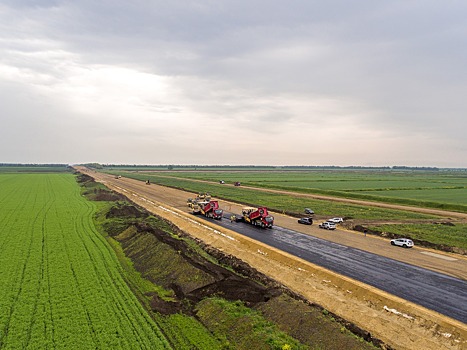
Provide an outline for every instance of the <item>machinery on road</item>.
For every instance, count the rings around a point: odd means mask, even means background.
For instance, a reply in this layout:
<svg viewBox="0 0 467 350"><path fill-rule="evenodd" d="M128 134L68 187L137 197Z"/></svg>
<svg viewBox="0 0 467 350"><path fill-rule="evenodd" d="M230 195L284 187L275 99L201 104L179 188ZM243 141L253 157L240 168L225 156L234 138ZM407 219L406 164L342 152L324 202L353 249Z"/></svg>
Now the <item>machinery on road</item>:
<svg viewBox="0 0 467 350"><path fill-rule="evenodd" d="M208 202L211 200L211 196L210 194L206 192L204 193L200 192L195 198L190 198L187 200L188 206L189 207L191 208L191 203L204 202L202 201Z"/></svg>
<svg viewBox="0 0 467 350"><path fill-rule="evenodd" d="M257 207L259 208L251 207L244 207L242 210L242 217L236 217L235 221L240 222L238 221L243 221L250 224L264 228L272 228L274 221L274 216L269 215L268 211L266 207Z"/></svg>
<svg viewBox="0 0 467 350"><path fill-rule="evenodd" d="M211 195L207 192L200 192L195 199L195 200L200 201L198 200L204 201L202 200L206 201L210 201L211 197Z"/></svg>
<svg viewBox="0 0 467 350"><path fill-rule="evenodd" d="M223 210L219 208L218 201L205 200L199 199L189 199L187 203L189 208L191 209L193 214L201 214L207 217L219 220L222 219L223 214Z"/></svg>

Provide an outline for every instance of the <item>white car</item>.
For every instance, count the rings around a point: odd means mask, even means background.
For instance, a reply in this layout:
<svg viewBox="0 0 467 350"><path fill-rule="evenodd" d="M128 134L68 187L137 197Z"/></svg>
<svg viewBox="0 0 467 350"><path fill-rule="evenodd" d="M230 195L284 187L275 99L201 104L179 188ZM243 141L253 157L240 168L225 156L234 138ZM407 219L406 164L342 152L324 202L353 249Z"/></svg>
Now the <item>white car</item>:
<svg viewBox="0 0 467 350"><path fill-rule="evenodd" d="M328 222L324 222L320 224L319 223L319 228L330 230L334 230L336 229L336 225L334 223L330 222L326 221Z"/></svg>
<svg viewBox="0 0 467 350"><path fill-rule="evenodd" d="M332 218L326 221L331 222L337 224L342 223L344 221L343 218L338 217Z"/></svg>
<svg viewBox="0 0 467 350"><path fill-rule="evenodd" d="M414 246L414 244L412 240L405 238L399 238L397 239L393 239L390 241L392 246L400 246L406 248L410 248Z"/></svg>

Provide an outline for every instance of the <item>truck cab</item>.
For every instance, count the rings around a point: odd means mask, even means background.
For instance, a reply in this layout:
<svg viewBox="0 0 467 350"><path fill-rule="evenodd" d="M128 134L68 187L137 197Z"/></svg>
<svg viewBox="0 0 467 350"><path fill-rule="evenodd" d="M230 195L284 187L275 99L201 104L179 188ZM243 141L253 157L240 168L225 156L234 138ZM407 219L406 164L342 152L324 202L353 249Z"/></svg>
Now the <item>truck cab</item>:
<svg viewBox="0 0 467 350"><path fill-rule="evenodd" d="M263 228L272 228L274 220L274 217L268 214L268 211L266 207L261 207L257 208L251 207L243 207L242 212L243 220L246 222L251 224L255 226L259 226Z"/></svg>

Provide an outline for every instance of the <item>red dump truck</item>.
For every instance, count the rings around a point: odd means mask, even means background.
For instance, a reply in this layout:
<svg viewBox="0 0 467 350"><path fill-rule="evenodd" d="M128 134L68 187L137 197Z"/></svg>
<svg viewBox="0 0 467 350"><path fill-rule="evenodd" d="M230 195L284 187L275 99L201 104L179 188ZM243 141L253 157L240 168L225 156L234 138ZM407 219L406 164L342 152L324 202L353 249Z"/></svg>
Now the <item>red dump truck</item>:
<svg viewBox="0 0 467 350"><path fill-rule="evenodd" d="M240 218L236 218L236 221L243 221L251 224L257 226L264 228L272 228L274 221L274 216L269 215L268 211L266 207L257 207L259 208L251 207L244 207L242 210L242 215Z"/></svg>
<svg viewBox="0 0 467 350"><path fill-rule="evenodd" d="M192 209L192 213L195 214L201 214L206 216L207 217L216 219L220 220L221 218L222 220L223 210L219 208L219 206L218 201L201 201L189 200L188 203L188 207Z"/></svg>

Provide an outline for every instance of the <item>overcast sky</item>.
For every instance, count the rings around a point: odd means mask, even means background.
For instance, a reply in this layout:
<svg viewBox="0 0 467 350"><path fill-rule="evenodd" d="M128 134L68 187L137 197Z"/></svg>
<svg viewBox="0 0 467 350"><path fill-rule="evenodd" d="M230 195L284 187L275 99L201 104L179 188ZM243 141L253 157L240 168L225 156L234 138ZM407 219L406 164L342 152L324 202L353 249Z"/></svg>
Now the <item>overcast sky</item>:
<svg viewBox="0 0 467 350"><path fill-rule="evenodd" d="M80 0L74 1L0 0L0 163L76 163L91 162L122 164L360 165L364 166L395 165L451 167L467 167L467 1L396 1L230 0L170 1L148 0Z"/></svg>

